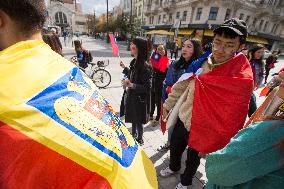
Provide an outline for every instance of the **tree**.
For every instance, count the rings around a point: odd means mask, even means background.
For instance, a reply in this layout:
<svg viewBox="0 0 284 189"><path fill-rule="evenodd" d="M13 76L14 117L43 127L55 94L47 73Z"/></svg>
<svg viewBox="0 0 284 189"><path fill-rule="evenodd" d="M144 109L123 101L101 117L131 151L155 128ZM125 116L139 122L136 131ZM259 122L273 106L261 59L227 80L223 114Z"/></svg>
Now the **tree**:
<svg viewBox="0 0 284 189"><path fill-rule="evenodd" d="M87 15L87 24L88 32L91 33L95 33L96 20L96 16L95 11L93 15Z"/></svg>

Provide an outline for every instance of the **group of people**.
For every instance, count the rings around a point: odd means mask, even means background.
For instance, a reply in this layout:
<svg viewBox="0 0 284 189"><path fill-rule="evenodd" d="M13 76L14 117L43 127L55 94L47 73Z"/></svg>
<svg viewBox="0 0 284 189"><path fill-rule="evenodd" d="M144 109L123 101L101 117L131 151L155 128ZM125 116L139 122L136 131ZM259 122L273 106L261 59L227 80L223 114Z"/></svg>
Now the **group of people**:
<svg viewBox="0 0 284 189"><path fill-rule="evenodd" d="M200 41L193 39L183 40L180 59L170 62L164 45L157 45L149 59L147 59L146 42L142 39L134 39L131 45L131 53L134 58L130 64L130 68L125 67L124 63L120 64L124 68L123 72L127 77L121 82L125 89L122 102L121 116L125 115L125 121L132 124L132 134L142 146L143 142L143 123L152 126L166 124L178 105L175 124L168 126L168 142L157 150L165 150L170 149L170 166L160 171L160 176L167 177L177 173L181 168L181 160L183 152L187 149L186 167L180 178L181 182L177 185L175 189L185 189L190 185L200 163L200 158L207 156L211 158L206 166L212 174L218 165L210 165L217 162L221 152L234 153L228 150L235 146L242 145L243 141L234 141L232 137L248 140L253 137L252 127L237 134L244 126L247 116L251 117L257 109L254 91L262 87L265 74L269 74L270 70L277 61L278 52L274 52L264 63L263 58L265 47L258 44L249 49L247 53L241 52L245 47L247 32L247 27L244 21L233 18L224 22L221 26L214 30L214 38L212 44L212 50L203 51ZM220 182L221 178L228 178L222 172L217 175L209 176L209 183L207 188L215 188L229 186L239 188L235 185L241 184L240 189L244 186L259 186L262 180L256 180L256 175L247 178L241 182L230 182L225 179ZM273 123L263 118L264 124ZM280 121L275 121L280 125L284 124ZM251 136L242 136L249 132ZM157 117L153 116L156 109ZM275 169L281 169L279 164ZM280 117L274 119L282 119L282 113ZM268 184L262 188L269 188ZM232 174L238 172L232 170ZM235 162L239 161L236 156ZM216 178L220 179L214 183ZM235 153L239 155L240 151ZM245 172L250 170L241 170Z"/></svg>
<svg viewBox="0 0 284 189"><path fill-rule="evenodd" d="M170 62L164 45L158 45L149 59L147 41L141 38L135 38L130 45L132 60L128 69L122 61L120 65L123 69L124 78L122 84L125 90L122 100L121 116L125 116L125 122L132 123L132 136L143 146L143 125L147 123L152 126L163 125L168 131L168 142L158 150L170 149L170 165L159 172L162 177L167 177L178 173L181 168L182 153L187 150L186 168L180 176L180 181L175 189L186 189L191 183L202 158L206 158L206 173L208 181L205 187L209 189L248 188L281 188L284 184L283 154L284 150L284 73L280 72L278 76L280 86L271 92L263 104L256 110L254 90L261 88L265 69L267 75L277 61L277 52L267 59L265 65L262 59L264 47L258 44L248 51L247 55L241 52L245 45L248 33L246 23L241 20L233 18L226 21L214 30L214 37L212 43L212 48L204 53L200 41L193 39L185 39L182 44L181 54L178 60ZM42 40L42 34L46 44L51 40L59 42L50 34L42 33L42 28L45 20L44 1L27 0L23 3L18 0L1 0L0 5L0 33L6 33L0 36L0 59L4 70L12 69L11 64L15 62L25 63L26 67L21 74L25 74L33 60L38 60L42 57L46 57L45 63L49 65L55 63L65 69L73 67L61 56L60 45L48 47ZM21 134L14 135L8 134L15 132L4 124L9 118L1 116L10 111L9 105L1 99L1 112L0 133L1 137L0 160L14 166L13 162L19 160L15 150L21 149L21 155L28 157L34 153L30 148L41 143L27 143ZM12 188L18 177L25 178L24 174L16 174L17 170L8 171L5 165L0 163L0 187ZM91 58L83 48L79 40L74 44L79 62L88 56L88 62ZM45 78L50 77L48 71L57 67L38 67L40 72L36 73L43 85ZM17 104L18 98L14 100L16 104L15 121L21 113L29 118L31 109L25 113L19 111L21 106ZM98 177L89 176L94 180L81 180L86 186L96 186ZM36 179L42 180L35 173L34 178L20 179L20 183L37 183ZM23 10L19 3L28 10L24 15L14 14L13 9ZM58 169L59 163L52 166L53 171L63 174L65 169ZM69 178L73 183L81 182L80 174ZM10 76L5 75L3 82L10 83ZM8 140L14 144L8 148L4 145ZM41 159L52 164L54 160L46 158ZM78 83L74 81L66 87L70 88ZM54 181L61 183L55 175L51 175ZM250 120L245 124L249 110ZM0 97L7 97L6 93L1 93ZM6 183L2 178L11 179ZM35 80L29 83L34 86ZM158 113L154 117L155 108ZM33 166L33 162L29 162L29 166ZM3 59L9 57L9 62ZM69 79L75 73L70 73ZM51 157L59 154L53 153ZM23 132L28 132L26 127ZM51 92L46 90L44 94ZM54 53L51 49L59 53Z"/></svg>

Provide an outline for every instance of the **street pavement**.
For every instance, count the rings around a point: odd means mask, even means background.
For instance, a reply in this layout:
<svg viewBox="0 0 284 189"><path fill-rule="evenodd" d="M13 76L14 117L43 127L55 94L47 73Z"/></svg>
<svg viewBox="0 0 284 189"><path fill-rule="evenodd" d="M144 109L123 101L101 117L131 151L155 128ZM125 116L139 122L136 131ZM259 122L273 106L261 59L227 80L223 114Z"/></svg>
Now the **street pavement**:
<svg viewBox="0 0 284 189"><path fill-rule="evenodd" d="M110 65L106 68L111 74L112 80L110 85L105 89L100 90L101 94L111 103L115 110L119 111L119 108L123 92L123 88L121 86L121 81L123 77L122 69L119 65L120 60L124 62L128 66L131 60L130 52L125 49L127 48L126 44L119 44L121 58L113 57L112 52L111 45L99 39L96 39L84 37L82 39L83 43L83 47L91 51L95 63L99 60L110 60ZM161 131L159 126L153 127L145 125L144 130L144 143L143 148L146 153L152 161L155 167L156 167L159 185L159 189L174 189L180 180L179 175L174 175L167 178L164 178L159 175L160 170L168 166L169 164L169 151L165 152L158 152L157 148L162 145L167 141L167 134L163 135ZM202 159L192 185L187 188L194 189L201 189L207 180L205 172L205 159ZM71 45L71 43L67 43L63 48L65 58L69 59L76 54L74 49ZM271 72L271 74L279 71L284 65L284 59L281 58L279 62ZM259 95L261 89L256 91L257 101L258 106L264 101L264 97L260 98ZM181 172L183 171L186 157L186 152L183 155L182 167ZM131 131L131 124L126 124L127 128ZM86 73L88 74L91 70L87 70ZM268 80L269 82L271 75Z"/></svg>

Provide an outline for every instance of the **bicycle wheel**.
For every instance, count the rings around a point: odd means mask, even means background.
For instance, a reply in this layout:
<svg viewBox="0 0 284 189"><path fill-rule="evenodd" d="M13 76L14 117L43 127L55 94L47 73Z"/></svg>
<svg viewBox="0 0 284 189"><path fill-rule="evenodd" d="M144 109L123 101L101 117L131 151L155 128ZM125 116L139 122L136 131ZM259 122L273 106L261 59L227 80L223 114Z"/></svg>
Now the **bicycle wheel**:
<svg viewBox="0 0 284 189"><path fill-rule="evenodd" d="M91 77L95 85L99 88L104 88L108 86L111 82L111 75L107 70L101 69L97 69L92 75L92 77Z"/></svg>

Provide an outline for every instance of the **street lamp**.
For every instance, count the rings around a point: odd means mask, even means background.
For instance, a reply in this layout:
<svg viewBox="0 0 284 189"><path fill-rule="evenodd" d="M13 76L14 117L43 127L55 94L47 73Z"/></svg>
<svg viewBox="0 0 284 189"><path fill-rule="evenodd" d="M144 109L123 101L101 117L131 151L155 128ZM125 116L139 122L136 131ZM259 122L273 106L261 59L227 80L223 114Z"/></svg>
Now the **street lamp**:
<svg viewBox="0 0 284 189"><path fill-rule="evenodd" d="M107 23L107 30L108 28L108 0L106 0L107 8L107 13L106 17Z"/></svg>

